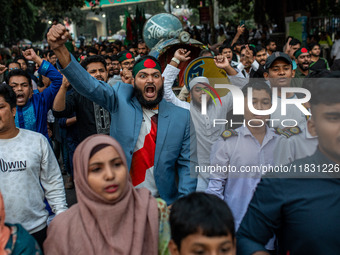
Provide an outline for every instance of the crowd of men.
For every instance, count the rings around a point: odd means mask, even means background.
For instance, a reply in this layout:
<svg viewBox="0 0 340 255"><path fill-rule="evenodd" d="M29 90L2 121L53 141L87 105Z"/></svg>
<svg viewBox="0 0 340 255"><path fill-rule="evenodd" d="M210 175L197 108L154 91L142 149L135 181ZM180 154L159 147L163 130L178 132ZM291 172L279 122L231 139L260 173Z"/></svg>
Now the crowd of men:
<svg viewBox="0 0 340 255"><path fill-rule="evenodd" d="M205 76L192 77L187 87L183 87L180 100L171 89L180 71L179 64L195 59L184 45L180 45L163 71L157 59L148 55L149 50L144 42L140 41L137 48L124 46L120 43L96 45L85 48L67 48L68 33L61 24L51 27L47 37L50 50L46 52L26 48L12 61L0 66L0 72L3 83L0 87L0 188L6 208L6 222L21 224L37 241L41 248L46 237L49 216L66 211L65 188L73 189L73 154L78 144L93 134L105 134L114 137L124 149L132 182L136 188L147 188L154 197L162 198L169 207L180 198L197 191L216 195L229 206L235 222L236 242L231 252L242 254L339 254L340 246L335 234L339 233L340 195L340 93L339 72L330 69L328 61L320 56L320 44L314 42L305 46L296 38L288 38L282 50L277 48L275 41L269 39L263 44L254 45L239 39L245 29L241 25L232 41L226 40L201 54L214 57L215 66L226 73L225 83L233 86L227 95L220 98L220 104L207 95L215 92L213 83ZM168 245L172 254L185 254L173 241ZM68 173L68 180L63 184L62 169ZM235 108L243 108L241 116ZM236 104L236 95L243 99ZM205 103L206 114L201 113ZM216 125L216 119L224 123ZM243 169L260 169L250 171Z"/></svg>

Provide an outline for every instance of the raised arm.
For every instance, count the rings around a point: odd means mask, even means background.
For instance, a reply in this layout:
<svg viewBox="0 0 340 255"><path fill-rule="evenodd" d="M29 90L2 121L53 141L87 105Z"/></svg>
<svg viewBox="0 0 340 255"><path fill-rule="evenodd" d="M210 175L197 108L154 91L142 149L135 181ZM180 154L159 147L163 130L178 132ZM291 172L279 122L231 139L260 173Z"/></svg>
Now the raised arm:
<svg viewBox="0 0 340 255"><path fill-rule="evenodd" d="M64 44L66 42L69 35L65 28L59 24L56 26L52 26L47 36L49 44L56 54L58 58L59 63L56 64L62 68L61 72L65 75L76 91L90 100L110 111L114 109L115 104L118 99L118 96L115 91L119 90L122 86L119 85L128 86L121 83L117 83L114 88L105 82L97 80L88 73L76 60L68 51ZM128 91L133 91L133 87ZM125 94L129 95L128 93Z"/></svg>
<svg viewBox="0 0 340 255"><path fill-rule="evenodd" d="M236 43L240 36L244 33L245 29L245 25L244 24L240 26L238 26L236 35L235 36L232 41L231 46L232 46Z"/></svg>
<svg viewBox="0 0 340 255"><path fill-rule="evenodd" d="M175 61L173 60L167 65L162 75L164 78L164 98L165 100L185 109L190 109L190 104L181 100L177 98L173 92L172 87L173 83L178 75L180 71L181 70L177 68L180 62L184 62L189 60L190 58L189 56L190 52L185 49L178 49L175 53L174 55ZM178 61L179 63L175 62Z"/></svg>
<svg viewBox="0 0 340 255"><path fill-rule="evenodd" d="M51 48L55 53L62 68L66 68L71 61L71 59L70 54L65 45L65 44L70 37L70 36L66 29L63 25L59 24L52 26L47 34L47 41Z"/></svg>
<svg viewBox="0 0 340 255"><path fill-rule="evenodd" d="M53 105L53 110L59 112L64 111L66 107L66 95L68 88L70 84L66 77L64 75L63 78L62 84L54 100Z"/></svg>

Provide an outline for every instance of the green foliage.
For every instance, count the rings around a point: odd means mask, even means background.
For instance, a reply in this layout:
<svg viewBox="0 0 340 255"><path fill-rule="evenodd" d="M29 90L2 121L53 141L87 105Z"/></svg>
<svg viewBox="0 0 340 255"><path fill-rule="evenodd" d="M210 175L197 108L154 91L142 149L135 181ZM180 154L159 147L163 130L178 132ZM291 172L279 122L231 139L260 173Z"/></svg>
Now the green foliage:
<svg viewBox="0 0 340 255"><path fill-rule="evenodd" d="M0 25L3 29L3 32L0 33L0 42L5 42L10 43L25 38L29 38L34 32L34 25L37 19L38 9L30 1L18 0L12 1L1 1L0 6L0 14L1 18L0 21Z"/></svg>
<svg viewBox="0 0 340 255"><path fill-rule="evenodd" d="M61 18L68 14L78 22L82 21L78 17L80 10L73 9L73 7L82 7L84 4L84 0L24 0L0 0L0 24L1 28L0 39L0 43L3 43L7 45L15 44L19 40L26 38L32 41L39 40L43 38L47 25L41 21L54 18Z"/></svg>

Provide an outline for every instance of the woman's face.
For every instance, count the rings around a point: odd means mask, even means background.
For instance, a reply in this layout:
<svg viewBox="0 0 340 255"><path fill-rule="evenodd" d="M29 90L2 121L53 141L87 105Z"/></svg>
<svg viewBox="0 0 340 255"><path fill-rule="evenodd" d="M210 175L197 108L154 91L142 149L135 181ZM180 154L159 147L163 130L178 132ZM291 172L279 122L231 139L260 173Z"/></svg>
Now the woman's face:
<svg viewBox="0 0 340 255"><path fill-rule="evenodd" d="M127 184L127 176L128 172L120 156L114 147L110 146L107 146L94 154L89 160L88 173L88 182L93 191L105 199L111 202L117 200L121 196L124 191Z"/></svg>

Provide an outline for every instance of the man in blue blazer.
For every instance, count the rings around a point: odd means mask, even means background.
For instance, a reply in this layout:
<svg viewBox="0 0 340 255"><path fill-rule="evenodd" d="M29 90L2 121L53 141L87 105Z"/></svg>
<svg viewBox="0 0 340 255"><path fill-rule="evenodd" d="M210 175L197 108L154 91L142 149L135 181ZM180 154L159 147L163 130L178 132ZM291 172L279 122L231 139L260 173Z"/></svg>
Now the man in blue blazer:
<svg viewBox="0 0 340 255"><path fill-rule="evenodd" d="M137 187L147 187L154 196L163 198L169 206L178 198L195 191L197 180L193 170L197 161L195 150L196 139L191 123L189 111L178 107L163 100L163 81L160 66L157 60L149 56L140 59L133 68L134 86L125 83L119 82L112 87L106 83L95 79L71 56L64 45L68 37L65 27L60 24L51 28L48 34L48 42L58 58L63 73L72 85L79 93L105 108L111 113L111 124L110 133L122 146L125 152L133 184ZM127 81L130 77L122 77L123 81Z"/></svg>

